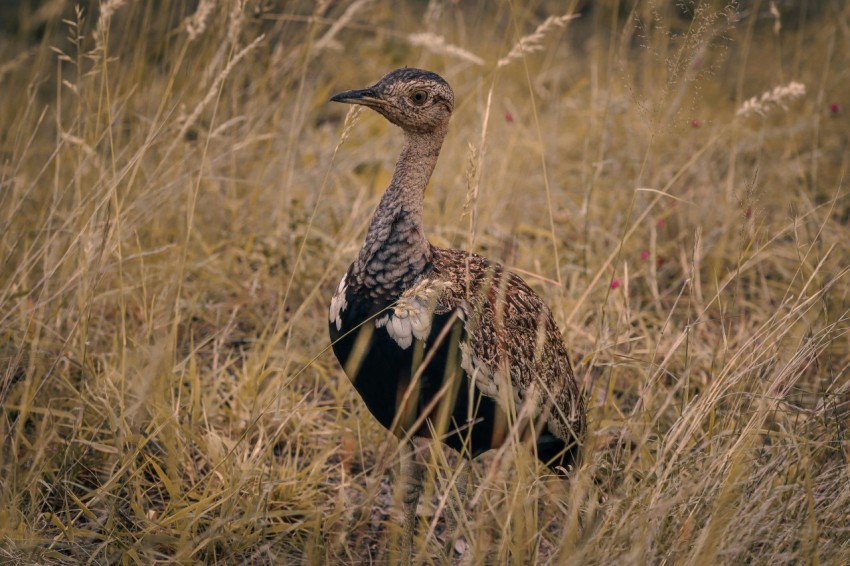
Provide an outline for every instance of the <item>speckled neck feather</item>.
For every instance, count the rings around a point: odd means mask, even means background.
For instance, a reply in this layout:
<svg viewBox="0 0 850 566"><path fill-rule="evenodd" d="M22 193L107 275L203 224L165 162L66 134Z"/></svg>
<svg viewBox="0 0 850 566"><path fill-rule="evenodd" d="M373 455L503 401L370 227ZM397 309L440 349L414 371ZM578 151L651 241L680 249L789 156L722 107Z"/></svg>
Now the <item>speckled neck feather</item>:
<svg viewBox="0 0 850 566"><path fill-rule="evenodd" d="M424 233L422 214L424 192L436 164L447 129L443 124L428 132L405 132L404 144L391 181L374 214L363 246L353 266L353 272L361 284L377 295L396 293L409 287L430 261L430 245Z"/></svg>

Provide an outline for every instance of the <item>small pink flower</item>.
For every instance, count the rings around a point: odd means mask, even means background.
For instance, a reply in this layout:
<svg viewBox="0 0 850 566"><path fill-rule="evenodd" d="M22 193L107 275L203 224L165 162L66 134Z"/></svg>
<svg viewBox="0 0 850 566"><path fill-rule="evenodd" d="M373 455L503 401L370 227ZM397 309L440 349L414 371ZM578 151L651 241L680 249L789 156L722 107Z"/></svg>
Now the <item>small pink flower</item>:
<svg viewBox="0 0 850 566"><path fill-rule="evenodd" d="M701 124L700 120L698 119L693 119L691 122L691 127L695 129L696 129L700 128Z"/></svg>
<svg viewBox="0 0 850 566"><path fill-rule="evenodd" d="M644 261L648 260L650 256L650 252L647 250L643 250L640 255L641 260L645 260Z"/></svg>
<svg viewBox="0 0 850 566"><path fill-rule="evenodd" d="M656 226L660 229L663 229L666 225L666 220L663 218L658 218L656 222Z"/></svg>
<svg viewBox="0 0 850 566"><path fill-rule="evenodd" d="M835 114L839 113L840 109L840 105L836 102L832 102L830 106L830 111L834 114Z"/></svg>
<svg viewBox="0 0 850 566"><path fill-rule="evenodd" d="M693 68L697 68L701 67L702 63L701 59L699 58L695 58L692 63Z"/></svg>
<svg viewBox="0 0 850 566"><path fill-rule="evenodd" d="M512 123L514 119L512 114L510 111L506 111L505 116L505 118L506 122L511 123Z"/></svg>
<svg viewBox="0 0 850 566"><path fill-rule="evenodd" d="M620 285L620 280L618 279L613 279L610 284L610 288L613 289L617 289Z"/></svg>

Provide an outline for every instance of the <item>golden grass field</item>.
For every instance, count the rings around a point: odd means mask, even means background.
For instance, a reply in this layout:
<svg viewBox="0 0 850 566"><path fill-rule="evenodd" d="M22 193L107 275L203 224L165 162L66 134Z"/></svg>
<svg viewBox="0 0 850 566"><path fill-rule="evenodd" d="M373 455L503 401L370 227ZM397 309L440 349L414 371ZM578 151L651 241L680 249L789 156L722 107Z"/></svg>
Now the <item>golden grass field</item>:
<svg viewBox="0 0 850 566"><path fill-rule="evenodd" d="M454 456L436 445L431 449L428 490L419 512L417 564L850 564L850 230L850 5L840 0L505 2L349 0L338 2L102 1L76 9L72 0L50 0L19 8L0 42L0 562L49 564L257 563L392 563L401 528L392 493L398 443L370 416L328 349L327 307L334 288L361 243L367 222L392 172L402 133L369 110L346 119L347 107L327 102L333 92L370 85L390 69L406 65L435 70L454 86L457 103L450 131L426 199L426 218L432 242L482 252L519 272L551 306L587 396L589 427L582 464L566 482L551 476L524 447L510 445L478 460L455 555L443 554L445 493L456 471Z"/></svg>

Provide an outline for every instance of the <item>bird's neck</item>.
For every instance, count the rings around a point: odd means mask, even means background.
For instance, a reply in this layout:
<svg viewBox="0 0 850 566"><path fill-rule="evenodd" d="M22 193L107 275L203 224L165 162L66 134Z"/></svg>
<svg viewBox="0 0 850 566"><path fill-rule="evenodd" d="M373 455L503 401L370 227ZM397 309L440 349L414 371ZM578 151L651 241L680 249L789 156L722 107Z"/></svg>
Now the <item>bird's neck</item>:
<svg viewBox="0 0 850 566"><path fill-rule="evenodd" d="M430 259L430 245L424 233L422 214L425 189L436 164L447 129L443 127L428 133L405 132L404 143L390 184L381 199L371 221L364 244L355 263L355 268L362 284L375 290L378 295L391 294L407 288L426 267Z"/></svg>

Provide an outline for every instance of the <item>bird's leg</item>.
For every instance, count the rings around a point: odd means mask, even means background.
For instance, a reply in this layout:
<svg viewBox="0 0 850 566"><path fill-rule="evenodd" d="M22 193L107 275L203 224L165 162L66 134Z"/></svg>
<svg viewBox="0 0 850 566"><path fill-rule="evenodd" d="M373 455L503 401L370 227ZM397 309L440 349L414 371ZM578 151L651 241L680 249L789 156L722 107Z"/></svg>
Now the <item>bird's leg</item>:
<svg viewBox="0 0 850 566"><path fill-rule="evenodd" d="M400 560L402 564L411 564L413 552L413 543L416 527L416 513L419 499L422 492L425 472L425 466L421 460L421 456L417 452L415 444L412 440L402 440L401 451L402 496L403 524L404 531L402 535Z"/></svg>
<svg viewBox="0 0 850 566"><path fill-rule="evenodd" d="M471 472L471 465L466 458L462 457L454 486L449 485L449 509L445 516L446 525L445 540L445 553L451 558L454 546L454 542L457 535L457 528L461 517L465 510L465 504L467 488Z"/></svg>

